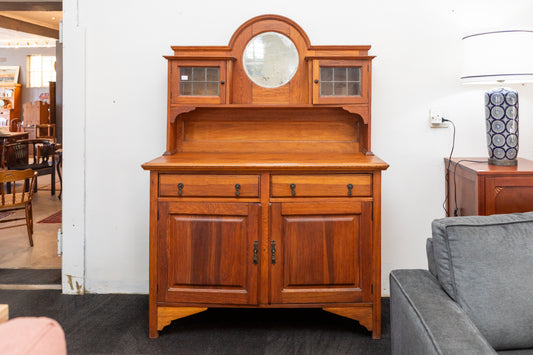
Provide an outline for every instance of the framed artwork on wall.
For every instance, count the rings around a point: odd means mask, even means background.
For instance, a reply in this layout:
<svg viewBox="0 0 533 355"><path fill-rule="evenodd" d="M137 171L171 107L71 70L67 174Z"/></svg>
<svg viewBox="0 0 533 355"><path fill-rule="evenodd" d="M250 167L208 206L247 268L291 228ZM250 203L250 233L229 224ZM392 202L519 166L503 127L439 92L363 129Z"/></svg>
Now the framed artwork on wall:
<svg viewBox="0 0 533 355"><path fill-rule="evenodd" d="M20 67L18 66L0 66L0 84L3 83L18 83L18 79Z"/></svg>

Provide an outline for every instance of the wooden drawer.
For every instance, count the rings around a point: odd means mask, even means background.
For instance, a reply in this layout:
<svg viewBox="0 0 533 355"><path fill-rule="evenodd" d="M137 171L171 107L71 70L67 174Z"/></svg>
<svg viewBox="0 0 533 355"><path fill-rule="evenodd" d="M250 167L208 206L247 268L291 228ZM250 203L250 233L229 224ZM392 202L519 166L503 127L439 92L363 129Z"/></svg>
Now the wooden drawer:
<svg viewBox="0 0 533 355"><path fill-rule="evenodd" d="M159 197L257 197L259 196L259 176L255 175L210 175L188 174L159 174Z"/></svg>
<svg viewBox="0 0 533 355"><path fill-rule="evenodd" d="M0 109L0 117L9 118L10 118L10 111L12 110L6 109Z"/></svg>
<svg viewBox="0 0 533 355"><path fill-rule="evenodd" d="M318 197L323 196L337 197L360 196L371 196L372 192L372 174L326 174L324 175L276 175L272 176L271 196L276 197L309 197L314 196ZM351 194L348 186L349 184L351 187Z"/></svg>

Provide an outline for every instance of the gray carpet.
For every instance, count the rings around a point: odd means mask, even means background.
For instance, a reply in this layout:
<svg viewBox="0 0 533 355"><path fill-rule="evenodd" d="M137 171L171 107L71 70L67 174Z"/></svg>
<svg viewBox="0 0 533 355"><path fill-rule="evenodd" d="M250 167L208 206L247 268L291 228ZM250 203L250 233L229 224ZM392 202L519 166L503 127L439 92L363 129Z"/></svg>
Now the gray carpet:
<svg viewBox="0 0 533 355"><path fill-rule="evenodd" d="M68 354L276 354L390 354L389 299L383 298L382 309L383 336L381 340L372 340L370 333L353 321L316 309L214 309L175 321L163 330L158 339L148 339L148 296L116 294L108 295L89 295L80 296L64 295L54 290L23 291L13 290L0 290L0 302L9 304L10 318L22 316L46 316L56 319L66 332Z"/></svg>

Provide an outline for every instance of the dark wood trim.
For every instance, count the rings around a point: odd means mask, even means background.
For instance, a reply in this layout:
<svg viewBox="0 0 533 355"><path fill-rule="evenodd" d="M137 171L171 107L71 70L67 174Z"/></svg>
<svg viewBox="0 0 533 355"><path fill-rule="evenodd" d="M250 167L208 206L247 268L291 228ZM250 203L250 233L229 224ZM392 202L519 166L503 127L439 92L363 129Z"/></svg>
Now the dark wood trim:
<svg viewBox="0 0 533 355"><path fill-rule="evenodd" d="M0 2L0 11L62 11L62 2L60 1L50 2L42 1L40 2Z"/></svg>
<svg viewBox="0 0 533 355"><path fill-rule="evenodd" d="M0 27L6 29L28 33L52 38L59 39L59 30L54 29L38 25L23 21L0 15Z"/></svg>

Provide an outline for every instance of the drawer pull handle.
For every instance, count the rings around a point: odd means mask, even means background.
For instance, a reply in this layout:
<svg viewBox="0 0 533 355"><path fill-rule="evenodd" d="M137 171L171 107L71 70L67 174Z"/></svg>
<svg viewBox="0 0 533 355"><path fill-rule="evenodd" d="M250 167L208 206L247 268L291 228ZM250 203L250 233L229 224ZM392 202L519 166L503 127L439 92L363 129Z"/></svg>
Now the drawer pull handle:
<svg viewBox="0 0 533 355"><path fill-rule="evenodd" d="M237 196L241 195L240 194L241 185L239 184L235 184L235 195Z"/></svg>
<svg viewBox="0 0 533 355"><path fill-rule="evenodd" d="M254 264L258 264L258 241L254 241L253 256L253 262Z"/></svg>
<svg viewBox="0 0 533 355"><path fill-rule="evenodd" d="M178 182L178 195L181 196L183 192L182 190L184 186L184 184L180 182L179 184Z"/></svg>
<svg viewBox="0 0 533 355"><path fill-rule="evenodd" d="M276 244L274 240L272 240L271 243L271 263L274 264L276 263Z"/></svg>
<svg viewBox="0 0 533 355"><path fill-rule="evenodd" d="M296 191L295 190L296 186L293 182L291 185L290 183L290 187L292 196L295 196L296 195Z"/></svg>
<svg viewBox="0 0 533 355"><path fill-rule="evenodd" d="M348 196L352 196L352 194L353 184L349 184L347 185L348 191Z"/></svg>

